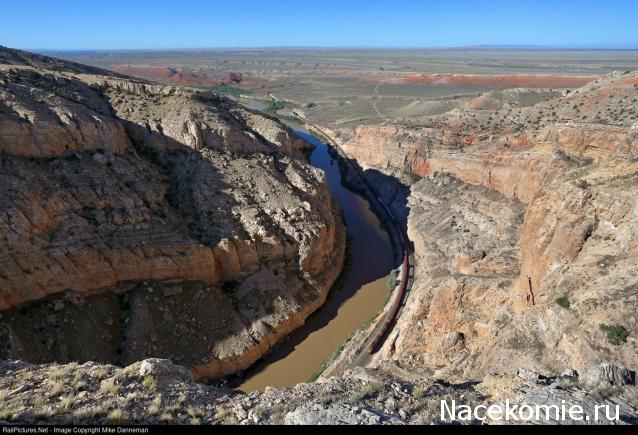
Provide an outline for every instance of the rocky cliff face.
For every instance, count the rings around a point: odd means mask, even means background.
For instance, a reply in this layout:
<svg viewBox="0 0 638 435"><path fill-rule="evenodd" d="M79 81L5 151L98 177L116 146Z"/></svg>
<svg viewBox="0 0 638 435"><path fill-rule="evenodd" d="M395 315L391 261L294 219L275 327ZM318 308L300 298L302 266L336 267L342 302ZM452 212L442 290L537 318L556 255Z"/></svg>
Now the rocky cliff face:
<svg viewBox="0 0 638 435"><path fill-rule="evenodd" d="M320 306L342 266L345 233L322 172L307 165L301 153L311 147L279 122L247 110L216 94L150 84L94 69L0 47L0 327L1 356L38 361L96 360L114 363L130 363L146 356L169 357L192 368L197 378L211 378L246 368Z"/></svg>
<svg viewBox="0 0 638 435"><path fill-rule="evenodd" d="M444 377L481 377L493 371L513 371L519 365L552 372L607 360L638 367L636 306L638 294L637 267L638 226L636 197L638 137L638 73L616 73L591 83L581 89L523 107L508 100L491 106L471 102L468 106L437 117L398 121L358 128L342 148L363 165L403 179L406 173L422 178L410 187L408 231L416 250L416 280L404 312L379 360L390 358L408 366Z"/></svg>

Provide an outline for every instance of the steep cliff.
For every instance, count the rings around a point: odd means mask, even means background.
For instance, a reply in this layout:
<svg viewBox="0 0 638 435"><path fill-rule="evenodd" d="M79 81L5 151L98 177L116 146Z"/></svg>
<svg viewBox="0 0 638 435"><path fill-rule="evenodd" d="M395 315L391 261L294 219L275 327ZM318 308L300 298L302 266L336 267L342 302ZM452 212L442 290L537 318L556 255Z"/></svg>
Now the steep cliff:
<svg viewBox="0 0 638 435"><path fill-rule="evenodd" d="M523 107L506 99L494 105L470 102L466 107L435 117L387 122L382 125L358 127L343 149L363 165L403 179L406 173L423 178L413 185L406 205L409 212L407 229L416 251L415 283L394 333L376 361L390 358L417 369L449 377L481 377L491 372L513 371L520 365L547 372L580 367L606 360L632 366L638 366L636 309L638 301L638 216L636 203L638 174L638 73L614 73L573 91ZM394 203L397 213L404 204Z"/></svg>
<svg viewBox="0 0 638 435"><path fill-rule="evenodd" d="M250 111L218 95L148 83L91 68L0 47L0 327L1 356L37 361L69 361L94 359L114 363L129 363L147 356L167 356L194 369L197 378L210 378L246 368L291 330L299 326L324 300L342 265L345 237L340 217L331 199L324 174L306 163L302 153L311 147L279 122Z"/></svg>

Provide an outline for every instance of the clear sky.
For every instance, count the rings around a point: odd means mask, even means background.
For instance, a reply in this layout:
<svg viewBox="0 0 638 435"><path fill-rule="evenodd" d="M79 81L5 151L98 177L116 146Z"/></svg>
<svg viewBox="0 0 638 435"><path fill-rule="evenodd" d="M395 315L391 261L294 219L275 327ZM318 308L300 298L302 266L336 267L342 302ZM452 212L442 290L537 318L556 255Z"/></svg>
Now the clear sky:
<svg viewBox="0 0 638 435"><path fill-rule="evenodd" d="M45 49L134 49L303 46L324 47L449 47L475 45L535 45L583 47L604 45L619 48L638 48L638 0L573 1L545 0L472 0L320 0L310 1L226 0L218 1L110 0L101 2L85 0L3 0L0 6L0 45L18 48Z"/></svg>

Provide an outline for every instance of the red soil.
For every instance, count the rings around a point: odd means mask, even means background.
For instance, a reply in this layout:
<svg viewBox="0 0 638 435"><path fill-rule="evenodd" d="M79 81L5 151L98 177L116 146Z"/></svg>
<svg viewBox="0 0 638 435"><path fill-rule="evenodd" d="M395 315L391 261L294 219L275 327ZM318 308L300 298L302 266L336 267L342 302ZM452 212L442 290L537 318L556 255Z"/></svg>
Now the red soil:
<svg viewBox="0 0 638 435"><path fill-rule="evenodd" d="M459 74L434 74L424 75L419 74L415 75L396 77L368 77L363 80L375 83L400 84L439 85L476 86L489 86L507 88L519 87L534 88L571 88L580 87L599 78L595 76L570 76L548 75L515 74L511 75L481 75Z"/></svg>
<svg viewBox="0 0 638 435"><path fill-rule="evenodd" d="M178 69L166 66L128 65L113 65L111 69L119 73L172 85L183 86L212 86L221 84L225 84L233 86L240 86L243 88L254 88L257 84L254 79L249 78L240 73L227 73L221 78L212 78L200 73L187 69Z"/></svg>

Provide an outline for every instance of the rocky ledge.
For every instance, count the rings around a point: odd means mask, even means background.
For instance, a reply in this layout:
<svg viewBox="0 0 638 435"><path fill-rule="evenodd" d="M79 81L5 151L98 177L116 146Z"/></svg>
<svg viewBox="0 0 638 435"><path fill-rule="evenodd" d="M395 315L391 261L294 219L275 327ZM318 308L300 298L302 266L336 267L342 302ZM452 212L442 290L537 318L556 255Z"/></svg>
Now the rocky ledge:
<svg viewBox="0 0 638 435"><path fill-rule="evenodd" d="M618 405L618 420L610 421L603 416L601 422L632 424L638 421L638 389L635 385L635 372L608 364L592 367L580 374L571 369L559 376L545 376L522 368L513 376L491 375L479 382L453 383L429 380L407 372L398 377L383 369L371 370L359 369L312 384L300 384L293 388L268 388L262 393L243 394L237 391L193 382L190 370L166 360L148 359L123 368L92 363L61 365L33 365L18 361L5 361L0 364L0 422L35 423L42 421L61 424L262 424L433 424L450 423L448 414L441 414L441 400L458 407L509 403L516 405L581 406L585 414L593 416L597 405L609 405L615 415ZM458 418L457 424L498 424L500 420L485 420L479 413L478 418ZM543 418L532 423L557 423L557 419ZM569 417L563 423L584 423Z"/></svg>

